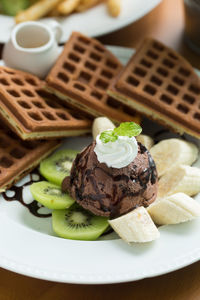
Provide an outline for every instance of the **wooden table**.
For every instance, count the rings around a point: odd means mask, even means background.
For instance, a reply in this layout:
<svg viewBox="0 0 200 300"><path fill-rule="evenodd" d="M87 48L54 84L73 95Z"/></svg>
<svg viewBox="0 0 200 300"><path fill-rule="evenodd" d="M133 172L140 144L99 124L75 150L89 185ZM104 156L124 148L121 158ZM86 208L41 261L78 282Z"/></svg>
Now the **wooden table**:
<svg viewBox="0 0 200 300"><path fill-rule="evenodd" d="M191 300L200 299L200 262L197 263L178 271L165 275L149 279L145 279L140 281L122 284L108 285L77 285L57 283L39 280L19 275L0 268L0 300L47 300L82 299L89 300L105 299L142 300L166 300ZM183 39L184 21L183 17L182 0L164 0L161 4L145 17L133 24L123 29L116 32L100 38L101 41L106 44L134 47L146 36L152 36L159 39L168 45L179 51L195 66L200 68L200 56L193 53L184 45Z"/></svg>

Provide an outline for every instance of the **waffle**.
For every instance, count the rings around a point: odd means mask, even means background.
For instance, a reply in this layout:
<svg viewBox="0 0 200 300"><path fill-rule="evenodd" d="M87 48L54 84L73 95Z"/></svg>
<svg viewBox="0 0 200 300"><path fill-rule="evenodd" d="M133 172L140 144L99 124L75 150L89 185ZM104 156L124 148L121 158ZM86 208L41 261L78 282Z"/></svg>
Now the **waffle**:
<svg viewBox="0 0 200 300"><path fill-rule="evenodd" d="M66 44L62 53L47 77L47 89L56 95L61 99L80 109L89 113L93 116L96 117L104 115L114 121L118 122L135 120L135 121L139 122L139 117L134 110L129 108L113 98L107 95L106 92L113 78L122 68L121 63L99 42L93 39L84 36L79 33L73 33Z"/></svg>
<svg viewBox="0 0 200 300"><path fill-rule="evenodd" d="M77 112L71 109L65 105L65 107L61 104L59 99L51 94L42 90L44 83L34 76L30 74L16 70L11 69L4 67L0 67L0 116L12 130L16 132L23 140L30 139L39 139L43 138L47 139L68 136L78 135L91 131L91 121L82 116Z"/></svg>
<svg viewBox="0 0 200 300"><path fill-rule="evenodd" d="M53 150L57 148L60 144L57 140L47 141L42 140L40 141L24 141L19 138L16 134L11 131L0 122L0 192L6 190L16 182L22 178L38 165L40 161L50 154Z"/></svg>
<svg viewBox="0 0 200 300"><path fill-rule="evenodd" d="M109 89L108 94L114 97L124 103L149 117L181 134L187 133L200 139L200 80L190 64L174 51L157 41L152 39L146 39L140 46L127 65Z"/></svg>

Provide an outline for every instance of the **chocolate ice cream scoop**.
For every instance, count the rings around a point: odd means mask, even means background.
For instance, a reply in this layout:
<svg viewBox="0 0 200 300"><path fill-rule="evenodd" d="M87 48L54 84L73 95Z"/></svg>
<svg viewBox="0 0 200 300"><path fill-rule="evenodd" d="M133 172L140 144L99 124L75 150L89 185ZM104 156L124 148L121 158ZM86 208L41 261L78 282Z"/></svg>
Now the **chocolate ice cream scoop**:
<svg viewBox="0 0 200 300"><path fill-rule="evenodd" d="M77 156L73 164L70 176L65 178L63 181L62 186L63 191L69 191L70 195L84 208L90 211L96 215L114 218L127 213L137 207L142 206L147 207L155 200L157 193L157 173L155 164L149 152L142 144L138 143L138 153L134 160L127 167L117 168L109 167L104 163L100 163L94 150L96 142L94 142L80 153Z"/></svg>

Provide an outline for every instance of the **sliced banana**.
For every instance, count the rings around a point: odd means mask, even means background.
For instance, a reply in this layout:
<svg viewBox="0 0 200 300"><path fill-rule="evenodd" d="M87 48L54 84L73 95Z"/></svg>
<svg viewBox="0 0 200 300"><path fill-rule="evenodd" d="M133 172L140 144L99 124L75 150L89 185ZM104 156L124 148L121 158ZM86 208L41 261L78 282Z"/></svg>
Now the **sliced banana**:
<svg viewBox="0 0 200 300"><path fill-rule="evenodd" d="M195 195L200 192L200 168L188 166L186 165L178 165L180 166L175 166L163 175L160 179L158 183L158 198L160 198L181 192L191 196Z"/></svg>
<svg viewBox="0 0 200 300"><path fill-rule="evenodd" d="M175 165L179 165L182 164L186 165L190 165L197 159L198 155L198 150L197 146L189 142L180 139L172 138L173 139L168 139L161 141L150 149L150 152L156 164L157 169L159 177L166 173L169 170Z"/></svg>
<svg viewBox="0 0 200 300"><path fill-rule="evenodd" d="M153 139L149 136L141 134L140 135L136 137L136 140L141 143L149 150L151 149L154 144L154 143Z"/></svg>
<svg viewBox="0 0 200 300"><path fill-rule="evenodd" d="M193 219L200 216L200 204L192 198L187 195L183 193L177 193L172 195L158 200L151 204L147 209L151 217L156 224L161 225L176 224L192 220Z"/></svg>
<svg viewBox="0 0 200 300"><path fill-rule="evenodd" d="M109 223L114 230L124 241L128 243L132 242L136 242L140 243L149 242L159 238L160 234L158 230L147 211L144 207L138 207L132 211L127 214L112 220L109 220Z"/></svg>
<svg viewBox="0 0 200 300"><path fill-rule="evenodd" d="M93 139L95 140L97 136L98 135L102 132L109 129L114 129L115 127L115 126L108 118L104 117L99 117L95 119L93 123L92 129Z"/></svg>

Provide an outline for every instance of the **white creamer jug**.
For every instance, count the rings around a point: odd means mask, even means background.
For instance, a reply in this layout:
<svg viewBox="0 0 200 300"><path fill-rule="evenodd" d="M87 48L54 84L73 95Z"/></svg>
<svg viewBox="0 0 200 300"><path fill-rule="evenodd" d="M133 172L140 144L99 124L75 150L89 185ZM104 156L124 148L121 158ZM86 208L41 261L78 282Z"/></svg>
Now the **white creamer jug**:
<svg viewBox="0 0 200 300"><path fill-rule="evenodd" d="M3 59L6 66L17 69L29 72L43 79L55 62L60 52L58 44L62 34L61 26L55 21L51 21L47 24L49 25L38 22L29 21L21 23L15 26L11 34L10 40L5 45L3 51Z"/></svg>

